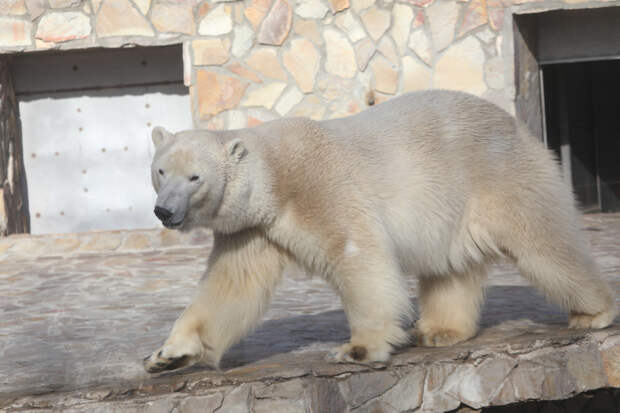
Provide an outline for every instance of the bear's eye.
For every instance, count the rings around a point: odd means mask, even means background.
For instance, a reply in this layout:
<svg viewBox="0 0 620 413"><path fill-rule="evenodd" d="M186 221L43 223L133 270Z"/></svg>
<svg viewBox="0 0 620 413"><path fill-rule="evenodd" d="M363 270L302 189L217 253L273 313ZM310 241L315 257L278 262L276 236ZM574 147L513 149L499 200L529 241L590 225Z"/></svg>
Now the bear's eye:
<svg viewBox="0 0 620 413"><path fill-rule="evenodd" d="M158 172L162 177L164 175L164 171L161 169L159 169Z"/></svg>
<svg viewBox="0 0 620 413"><path fill-rule="evenodd" d="M190 181L197 181L199 178L199 176L195 175L194 175L190 177Z"/></svg>

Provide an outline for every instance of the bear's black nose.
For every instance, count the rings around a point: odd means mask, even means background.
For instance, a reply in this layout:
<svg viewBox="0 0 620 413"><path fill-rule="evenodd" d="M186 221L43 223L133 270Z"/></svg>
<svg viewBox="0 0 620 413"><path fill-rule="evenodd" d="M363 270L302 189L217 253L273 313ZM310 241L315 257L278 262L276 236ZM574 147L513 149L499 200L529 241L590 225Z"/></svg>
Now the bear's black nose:
<svg viewBox="0 0 620 413"><path fill-rule="evenodd" d="M164 208L157 206L156 206L154 210L154 214L158 217L157 218L164 222L168 220L172 217L173 213L170 211Z"/></svg>

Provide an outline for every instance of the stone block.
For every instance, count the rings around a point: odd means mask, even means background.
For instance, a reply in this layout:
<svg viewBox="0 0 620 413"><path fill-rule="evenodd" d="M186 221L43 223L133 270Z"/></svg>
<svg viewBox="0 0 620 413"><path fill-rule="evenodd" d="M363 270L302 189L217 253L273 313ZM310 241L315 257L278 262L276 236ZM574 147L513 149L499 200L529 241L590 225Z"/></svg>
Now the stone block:
<svg viewBox="0 0 620 413"><path fill-rule="evenodd" d="M420 59L430 66L432 63L433 54L430 40L424 30L420 29L411 33L408 44L409 46Z"/></svg>
<svg viewBox="0 0 620 413"><path fill-rule="evenodd" d="M27 46L31 44L31 33L32 27L31 23L21 20L8 17L0 17L0 46L5 47L10 47Z"/></svg>
<svg viewBox="0 0 620 413"><path fill-rule="evenodd" d="M336 13L349 8L350 6L349 0L329 0L329 2L332 13Z"/></svg>
<svg viewBox="0 0 620 413"><path fill-rule="evenodd" d="M326 51L327 57L325 65L325 70L329 73L346 78L351 78L355 76L357 69L357 63L355 59L355 54L351 45L344 35L333 29L329 28L324 30L323 35L326 47Z"/></svg>
<svg viewBox="0 0 620 413"><path fill-rule="evenodd" d="M262 44L275 45L281 45L287 37L291 27L292 21L292 9L287 0L276 0L272 8L262 22L259 29L257 37L258 42Z"/></svg>
<svg viewBox="0 0 620 413"><path fill-rule="evenodd" d="M250 55L245 61L248 66L260 73L264 76L270 78L283 81L288 79L286 73L280 64L278 58L277 53L274 49L268 48L254 48Z"/></svg>
<svg viewBox="0 0 620 413"><path fill-rule="evenodd" d="M0 15L23 15L27 13L26 5L24 0L5 0L0 3Z"/></svg>
<svg viewBox="0 0 620 413"><path fill-rule="evenodd" d="M225 110L235 108L241 100L244 94L248 84L234 77L228 76L205 70L197 70L196 87L198 95L198 102L200 119L204 120Z"/></svg>
<svg viewBox="0 0 620 413"><path fill-rule="evenodd" d="M469 32L487 23L488 19L487 6L486 0L471 0L468 4L457 33L457 37L461 37L465 35Z"/></svg>
<svg viewBox="0 0 620 413"><path fill-rule="evenodd" d="M357 58L357 62L359 71L365 71L367 66L370 60L374 55L376 51L373 41L369 39L365 39L359 42L355 45L355 49Z"/></svg>
<svg viewBox="0 0 620 413"><path fill-rule="evenodd" d="M428 89L432 86L432 70L424 64L419 62L411 56L405 56L402 60L402 93Z"/></svg>
<svg viewBox="0 0 620 413"><path fill-rule="evenodd" d="M391 15L389 11L378 8L372 8L361 15L362 21L371 37L376 41L386 32L390 25Z"/></svg>
<svg viewBox="0 0 620 413"><path fill-rule="evenodd" d="M206 38L204 39L197 39L192 42L192 46L194 58L194 64L198 66L207 65L221 65L228 61L229 57L228 51L220 38Z"/></svg>
<svg viewBox="0 0 620 413"><path fill-rule="evenodd" d="M350 40L354 43L366 37L366 34L362 26L354 15L351 11L347 11L347 12L339 14L335 19L335 25L339 28L347 35Z"/></svg>
<svg viewBox="0 0 620 413"><path fill-rule="evenodd" d="M245 7L244 14L248 20L255 30L257 29L269 10L271 6L272 0L252 0L249 6Z"/></svg>
<svg viewBox="0 0 620 413"><path fill-rule="evenodd" d="M353 375L346 380L340 383L340 389L344 398L352 408L356 408L370 400L384 393L398 382L398 378L386 371L379 371L375 372L366 372Z"/></svg>
<svg viewBox="0 0 620 413"><path fill-rule="evenodd" d="M58 43L75 39L80 39L88 37L91 32L90 18L84 14L79 12L57 12L44 15L40 20L35 37L46 42L54 42Z"/></svg>
<svg viewBox="0 0 620 413"><path fill-rule="evenodd" d="M450 45L454 39L455 29L459 14L459 7L457 3L451 0L435 0L427 9L427 14L430 25L432 43L435 51L441 51Z"/></svg>
<svg viewBox="0 0 620 413"><path fill-rule="evenodd" d="M167 33L181 33L190 35L194 34L194 20L193 11L191 5L181 4L156 4L151 11L151 20L157 31Z"/></svg>
<svg viewBox="0 0 620 413"><path fill-rule="evenodd" d="M128 36L154 36L154 32L149 24L142 14L136 10L132 6L129 0L107 0L101 5L96 22L96 32L99 37Z"/></svg>
<svg viewBox="0 0 620 413"><path fill-rule="evenodd" d="M296 81L303 93L308 93L313 90L316 76L320 66L320 55L312 43L305 39L294 39L291 43L291 47L283 53L283 64Z"/></svg>
<svg viewBox="0 0 620 413"><path fill-rule="evenodd" d="M291 109L303 99L304 94L298 90L300 89L293 87L287 91L283 94L281 98L275 107L276 112L281 116L285 116Z"/></svg>
<svg viewBox="0 0 620 413"><path fill-rule="evenodd" d="M234 28L234 36L231 53L236 57L242 57L252 46L254 42L254 33L252 29L246 25L236 25Z"/></svg>
<svg viewBox="0 0 620 413"><path fill-rule="evenodd" d="M328 11L328 8L323 4L321 0L300 0L296 2L295 13L299 16L303 18L312 19L320 19L324 18Z"/></svg>
<svg viewBox="0 0 620 413"><path fill-rule="evenodd" d="M286 87L286 83L282 82L276 82L261 86L249 92L246 99L243 103L243 106L260 106L271 109Z"/></svg>
<svg viewBox="0 0 620 413"><path fill-rule="evenodd" d="M374 75L374 89L377 91L388 94L395 94L398 88L399 73L397 69L385 59L380 56L375 56L369 65Z"/></svg>
<svg viewBox="0 0 620 413"><path fill-rule="evenodd" d="M233 24L232 17L232 10L230 6L225 4L221 4L207 14L200 23L198 31L200 35L211 36L217 36L229 33L232 29Z"/></svg>
<svg viewBox="0 0 620 413"><path fill-rule="evenodd" d="M390 32L393 39L401 56L407 52L407 45L409 38L409 34L413 19L413 10L407 5L396 3L392 9L392 26Z"/></svg>
<svg viewBox="0 0 620 413"><path fill-rule="evenodd" d="M486 90L486 85L484 81L484 53L478 40L469 36L468 38L448 48L435 64L434 87L439 88L459 90L465 91L473 94L480 95Z"/></svg>

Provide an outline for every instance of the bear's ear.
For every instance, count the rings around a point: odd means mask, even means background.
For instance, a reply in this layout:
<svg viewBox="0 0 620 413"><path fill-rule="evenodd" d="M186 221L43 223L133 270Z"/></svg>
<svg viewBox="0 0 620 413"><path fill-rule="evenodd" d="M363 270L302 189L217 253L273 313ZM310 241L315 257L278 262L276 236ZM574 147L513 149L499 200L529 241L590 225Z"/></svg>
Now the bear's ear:
<svg viewBox="0 0 620 413"><path fill-rule="evenodd" d="M153 128L152 135L152 140L156 148L160 147L161 145L170 140L173 136L173 134L169 132L165 129L162 127L157 127Z"/></svg>
<svg viewBox="0 0 620 413"><path fill-rule="evenodd" d="M226 145L228 157L235 162L239 162L247 154L247 150L241 139L237 138L227 143Z"/></svg>

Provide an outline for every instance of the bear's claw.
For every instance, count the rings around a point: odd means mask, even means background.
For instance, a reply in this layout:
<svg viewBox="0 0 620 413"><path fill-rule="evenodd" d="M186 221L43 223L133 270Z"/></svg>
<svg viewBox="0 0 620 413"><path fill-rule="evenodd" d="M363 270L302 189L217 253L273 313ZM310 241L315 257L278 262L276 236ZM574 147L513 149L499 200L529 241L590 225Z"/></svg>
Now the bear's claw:
<svg viewBox="0 0 620 413"><path fill-rule="evenodd" d="M169 370L174 370L183 367L189 363L190 357L186 355L178 357L170 358L165 358L161 357L161 350L157 355L155 360L153 360L153 355L148 356L144 358L143 363L145 370L149 373L158 373Z"/></svg>

